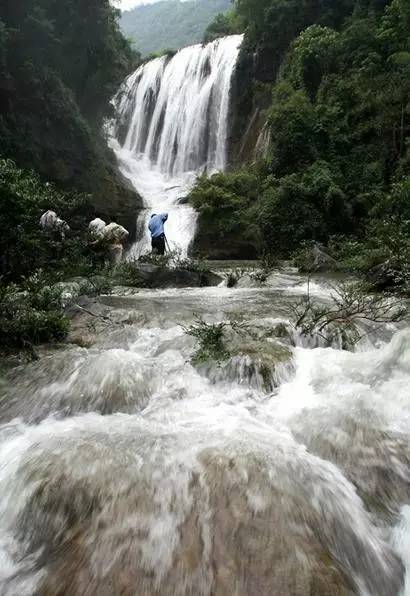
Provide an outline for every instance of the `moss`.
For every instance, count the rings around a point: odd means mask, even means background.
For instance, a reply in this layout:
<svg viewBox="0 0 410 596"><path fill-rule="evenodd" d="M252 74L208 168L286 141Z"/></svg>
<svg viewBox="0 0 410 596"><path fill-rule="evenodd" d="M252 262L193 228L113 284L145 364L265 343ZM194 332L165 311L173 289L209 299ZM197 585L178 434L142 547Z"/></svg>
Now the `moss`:
<svg viewBox="0 0 410 596"><path fill-rule="evenodd" d="M289 349L279 344L266 341L254 341L239 346L232 351L231 352L231 356L248 356L255 360L259 360L262 364L262 365L270 368L275 365L285 363L289 361L292 355Z"/></svg>

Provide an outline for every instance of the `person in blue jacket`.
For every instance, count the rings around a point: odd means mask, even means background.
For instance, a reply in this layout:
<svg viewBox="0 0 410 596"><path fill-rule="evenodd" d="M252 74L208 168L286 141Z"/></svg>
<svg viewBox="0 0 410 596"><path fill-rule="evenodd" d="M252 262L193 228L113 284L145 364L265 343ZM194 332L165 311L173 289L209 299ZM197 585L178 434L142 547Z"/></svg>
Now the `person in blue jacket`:
<svg viewBox="0 0 410 596"><path fill-rule="evenodd" d="M158 215L154 213L151 217L148 228L151 234L152 244L152 248L153 252L160 255L164 255L166 247L166 239L164 229L164 225L168 218L168 213L163 213Z"/></svg>

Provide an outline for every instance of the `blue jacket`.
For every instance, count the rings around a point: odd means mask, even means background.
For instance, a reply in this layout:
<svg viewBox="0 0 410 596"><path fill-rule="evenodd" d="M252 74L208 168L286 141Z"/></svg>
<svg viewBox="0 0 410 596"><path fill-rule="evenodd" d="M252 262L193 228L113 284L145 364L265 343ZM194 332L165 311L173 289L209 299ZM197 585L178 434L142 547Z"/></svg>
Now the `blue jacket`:
<svg viewBox="0 0 410 596"><path fill-rule="evenodd" d="M168 213L163 213L159 215L154 214L151 218L148 227L152 238L156 238L164 234L164 224L168 218Z"/></svg>

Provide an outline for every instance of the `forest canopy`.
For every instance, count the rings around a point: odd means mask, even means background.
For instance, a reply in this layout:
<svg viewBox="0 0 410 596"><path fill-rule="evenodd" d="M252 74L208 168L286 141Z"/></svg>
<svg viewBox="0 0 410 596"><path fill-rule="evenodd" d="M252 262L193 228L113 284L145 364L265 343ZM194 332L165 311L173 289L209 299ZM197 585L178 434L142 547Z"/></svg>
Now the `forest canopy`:
<svg viewBox="0 0 410 596"><path fill-rule="evenodd" d="M87 2L80 0L20 0L16 2L2 3L0 7L0 118L1 156L14 159L21 166L34 169L45 178L67 187L73 187L102 196L118 196L118 182L112 157L102 139L102 124L110 109L109 101L124 77L139 60L121 33L118 24L119 12L106 0Z"/></svg>

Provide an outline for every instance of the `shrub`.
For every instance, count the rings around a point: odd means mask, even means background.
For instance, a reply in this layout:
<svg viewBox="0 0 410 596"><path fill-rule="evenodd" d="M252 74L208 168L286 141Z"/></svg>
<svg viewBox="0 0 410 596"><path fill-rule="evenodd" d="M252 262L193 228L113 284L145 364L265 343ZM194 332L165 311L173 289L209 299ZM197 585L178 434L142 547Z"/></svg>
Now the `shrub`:
<svg viewBox="0 0 410 596"><path fill-rule="evenodd" d="M12 283L8 284L0 281L0 347L5 348L27 348L43 342L61 340L66 336L69 328L69 322L62 312L61 303L62 290L47 284L41 272L35 274L24 280L20 286Z"/></svg>
<svg viewBox="0 0 410 596"><path fill-rule="evenodd" d="M382 324L400 321L406 316L407 310L402 302L393 297L380 294L369 295L365 293L362 285L357 283L345 283L332 286L331 303L327 304L314 302L309 293L296 303L286 302L285 309L292 318L295 328L305 337L318 337L324 341L326 346L331 346L336 342L340 343L342 349L351 349L366 333L360 325L364 323Z"/></svg>
<svg viewBox="0 0 410 596"><path fill-rule="evenodd" d="M142 287L147 284L145 284L140 272L134 261L125 261L113 268L106 270L106 274L111 282L119 285L123 285L133 287Z"/></svg>
<svg viewBox="0 0 410 596"><path fill-rule="evenodd" d="M210 360L220 361L226 359L229 355L229 354L224 345L224 330L227 326L226 323L210 324L198 318L195 323L184 329L187 334L198 340L199 346L192 359L193 363L196 364Z"/></svg>
<svg viewBox="0 0 410 596"><path fill-rule="evenodd" d="M342 265L345 269L360 275L365 279L370 290L381 290L398 291L405 294L410 294L410 220L396 215L392 216L380 214L379 219L372 219L368 224L365 236L363 239L339 237L330 238L329 251ZM385 198L389 212L391 206Z"/></svg>
<svg viewBox="0 0 410 596"><path fill-rule="evenodd" d="M348 230L350 225L350 215L343 192L338 184L338 176L326 162L318 161L301 173L289 175L279 180L273 179L266 187L261 200L261 206L257 218L262 234L262 242L265 253L269 254L287 256L301 245L305 240L325 241L332 235L344 230Z"/></svg>
<svg viewBox="0 0 410 596"><path fill-rule="evenodd" d="M43 212L49 209L56 211L63 219L70 219L80 216L87 202L87 196L76 193L66 193L59 191L51 184L42 182L38 176L32 172L19 169L12 161L0 159L0 275L16 282L20 277L29 275L36 269L40 267L56 268L61 269L64 264L78 264L80 247L76 239L70 239L65 243L53 241L41 232L39 228L39 221Z"/></svg>

